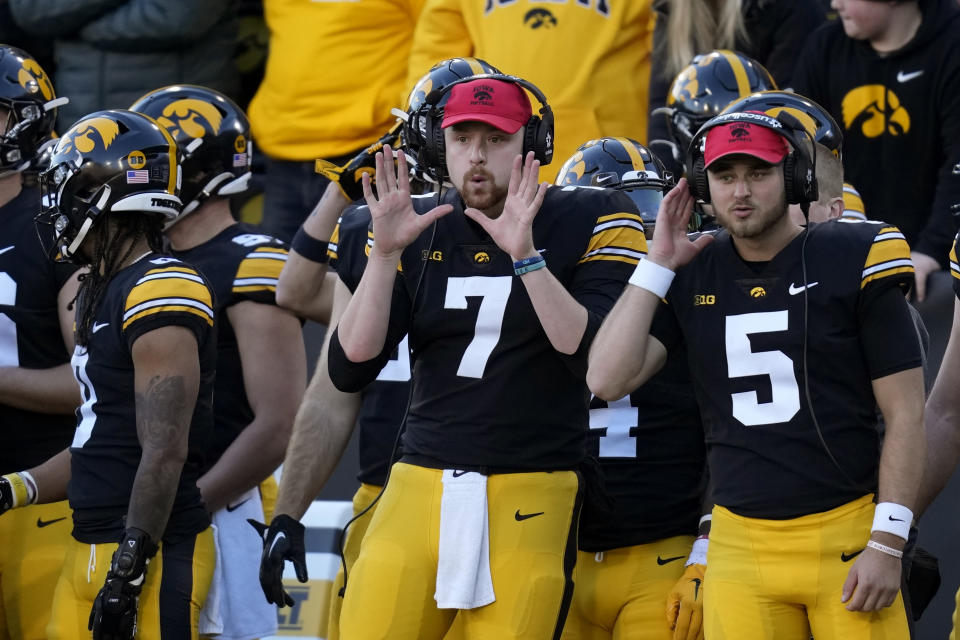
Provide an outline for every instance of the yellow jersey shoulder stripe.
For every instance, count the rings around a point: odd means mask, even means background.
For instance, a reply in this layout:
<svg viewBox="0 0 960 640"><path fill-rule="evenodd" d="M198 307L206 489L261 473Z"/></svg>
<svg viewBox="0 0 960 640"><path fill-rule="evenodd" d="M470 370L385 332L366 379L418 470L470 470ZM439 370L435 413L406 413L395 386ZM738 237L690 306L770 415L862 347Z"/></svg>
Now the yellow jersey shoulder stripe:
<svg viewBox="0 0 960 640"><path fill-rule="evenodd" d="M249 287L257 287L256 291L265 288L275 291L279 276L288 257L287 251L283 249L265 250L258 249L250 253L241 261L233 282L233 291L250 291Z"/></svg>
<svg viewBox="0 0 960 640"><path fill-rule="evenodd" d="M212 294L205 282L193 268L177 266L151 270L141 277L131 289L125 301L123 324L124 329L138 317L161 311L163 306L168 305L186 306L199 312L207 318L209 324L213 324L213 305Z"/></svg>
<svg viewBox="0 0 960 640"><path fill-rule="evenodd" d="M598 218L588 245L578 264L599 260L611 260L635 264L647 253L647 244L643 226L642 219L639 215L628 213L618 213L602 216Z"/></svg>
<svg viewBox="0 0 960 640"><path fill-rule="evenodd" d="M864 264L861 279L861 289L870 282L894 275L914 272L914 267L911 259L909 246L904 236L897 227L888 225L882 227L875 236Z"/></svg>
<svg viewBox="0 0 960 640"><path fill-rule="evenodd" d="M957 246L960 241L960 234L958 234L951 248L949 255L950 273L955 278L960 279L960 261L958 258Z"/></svg>
<svg viewBox="0 0 960 640"><path fill-rule="evenodd" d="M338 260L338 251L340 228L342 217L337 223L328 242L327 255L330 260Z"/></svg>

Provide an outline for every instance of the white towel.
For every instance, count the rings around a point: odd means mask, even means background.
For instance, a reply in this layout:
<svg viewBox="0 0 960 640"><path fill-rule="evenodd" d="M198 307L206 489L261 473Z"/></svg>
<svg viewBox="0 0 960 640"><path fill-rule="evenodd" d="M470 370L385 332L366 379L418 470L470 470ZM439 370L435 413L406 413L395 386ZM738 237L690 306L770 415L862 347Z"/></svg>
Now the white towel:
<svg viewBox="0 0 960 640"><path fill-rule="evenodd" d="M217 552L217 566L205 606L200 619L200 635L215 635L221 640L249 640L274 635L277 630L277 606L267 603L259 583L259 566L262 548L262 540L246 520L250 518L264 520L263 509L258 487L254 487L224 508L213 514Z"/></svg>
<svg viewBox="0 0 960 640"><path fill-rule="evenodd" d="M442 474L443 490L441 504L439 552L435 598L438 608L470 609L484 606L495 601L489 559L489 536L487 507L486 476L479 473L446 469Z"/></svg>

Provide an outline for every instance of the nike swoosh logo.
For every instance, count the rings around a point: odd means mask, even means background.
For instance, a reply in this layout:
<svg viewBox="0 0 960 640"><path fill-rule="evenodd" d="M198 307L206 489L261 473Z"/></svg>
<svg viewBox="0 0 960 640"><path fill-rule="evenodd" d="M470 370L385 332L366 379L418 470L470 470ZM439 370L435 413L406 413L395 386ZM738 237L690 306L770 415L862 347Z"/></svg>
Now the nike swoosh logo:
<svg viewBox="0 0 960 640"><path fill-rule="evenodd" d="M904 520L903 519L895 518L891 515L888 515L888 519L891 521L898 522L904 522Z"/></svg>
<svg viewBox="0 0 960 640"><path fill-rule="evenodd" d="M681 556L671 557L666 559L662 559L658 554L657 560L657 564L661 566L665 565L669 563L683 558L685 556Z"/></svg>
<svg viewBox="0 0 960 640"><path fill-rule="evenodd" d="M66 519L66 517L62 517L48 521L44 521L38 517L37 524L37 528L42 528L58 522L62 521Z"/></svg>
<svg viewBox="0 0 960 640"><path fill-rule="evenodd" d="M456 478L464 475L470 471L456 470L452 471L452 477Z"/></svg>
<svg viewBox="0 0 960 640"><path fill-rule="evenodd" d="M857 551L850 554L847 554L844 552L841 553L841 562L848 562L863 552L863 548Z"/></svg>
<svg viewBox="0 0 960 640"><path fill-rule="evenodd" d="M920 76L924 73L924 70L919 70L913 72L905 73L902 71L898 72L897 77L897 81L900 83L905 83Z"/></svg>
<svg viewBox="0 0 960 640"><path fill-rule="evenodd" d="M7 252L15 248L15 245L11 245L2 249L0 249L0 254L6 253Z"/></svg>
<svg viewBox="0 0 960 640"><path fill-rule="evenodd" d="M105 322L107 323L95 323L92 327L92 332L95 333L99 331L101 329L107 326L109 326L110 322Z"/></svg>
<svg viewBox="0 0 960 640"><path fill-rule="evenodd" d="M596 181L598 185L600 185L612 179L615 176L606 175L602 175L604 176L599 176Z"/></svg>
<svg viewBox="0 0 960 640"><path fill-rule="evenodd" d="M245 500L235 505L227 505L226 510L229 512L233 512L244 504L250 500L248 499Z"/></svg>
<svg viewBox="0 0 960 640"><path fill-rule="evenodd" d="M695 586L695 590L694 597L695 601L698 598L699 590L701 586L701 579L693 578L695 579L691 579L691 582L694 582Z"/></svg>
<svg viewBox="0 0 960 640"><path fill-rule="evenodd" d="M810 288L817 286L820 282L814 282L797 288L792 282L788 288L788 293L792 296L802 292Z"/></svg>
<svg viewBox="0 0 960 640"><path fill-rule="evenodd" d="M544 514L544 512L539 512L527 514L521 514L518 509L515 514L515 518L517 521L521 521L538 516Z"/></svg>
<svg viewBox="0 0 960 640"><path fill-rule="evenodd" d="M277 534L270 546L268 550L268 555L272 556L272 552L279 541L286 538L285 533L281 531L277 533Z"/></svg>

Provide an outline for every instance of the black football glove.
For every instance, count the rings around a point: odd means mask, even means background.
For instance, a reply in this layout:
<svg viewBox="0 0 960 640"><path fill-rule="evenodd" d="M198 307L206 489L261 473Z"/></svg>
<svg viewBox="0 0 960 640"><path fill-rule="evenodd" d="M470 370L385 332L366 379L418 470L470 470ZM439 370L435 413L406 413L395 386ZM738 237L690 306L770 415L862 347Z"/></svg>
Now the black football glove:
<svg viewBox="0 0 960 640"><path fill-rule="evenodd" d="M378 140L366 148L344 164L339 166L322 159L315 160L315 170L337 184L346 198L351 201L363 199L362 181L362 174L370 173L371 183L375 185L375 155L387 144L396 150L404 122L398 119L394 126Z"/></svg>
<svg viewBox="0 0 960 640"><path fill-rule="evenodd" d="M284 591L282 580L285 559L293 563L298 581L304 584L308 579L305 557L304 536L305 528L301 523L287 515L282 514L273 518L269 526L252 519L247 520L257 531L264 541L259 574L261 586L268 603L276 604L280 607L288 606L293 607L295 603L292 597Z"/></svg>
<svg viewBox="0 0 960 640"><path fill-rule="evenodd" d="M123 538L113 556L104 586L95 598L87 628L92 631L93 640L134 640L137 628L137 611L139 595L143 587L148 563L158 550L157 545L151 541L149 535L140 529L127 528Z"/></svg>

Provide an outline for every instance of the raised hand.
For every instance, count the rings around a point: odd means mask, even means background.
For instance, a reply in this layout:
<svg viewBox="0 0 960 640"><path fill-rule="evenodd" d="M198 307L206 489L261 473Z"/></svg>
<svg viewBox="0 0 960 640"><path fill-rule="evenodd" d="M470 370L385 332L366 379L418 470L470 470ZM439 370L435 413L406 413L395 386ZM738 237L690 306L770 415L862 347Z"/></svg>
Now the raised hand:
<svg viewBox="0 0 960 640"><path fill-rule="evenodd" d="M533 222L542 204L548 185L548 183L538 184L539 161L535 160L533 151L527 153L525 161L519 154L514 160L506 198L501 215L493 219L489 218L480 210L473 208L465 208L465 214L483 227L500 249L508 253L515 261L523 258L530 257L536 252L533 241L532 232Z"/></svg>
<svg viewBox="0 0 960 640"><path fill-rule="evenodd" d="M647 258L656 263L673 270L688 263L706 246L713 241L713 236L703 235L691 242L687 234L689 221L695 199L689 191L686 178L682 178L677 184L664 198L659 208L651 247Z"/></svg>
<svg viewBox="0 0 960 640"><path fill-rule="evenodd" d="M397 160L395 169L394 161L395 155L389 144L384 146L382 152L376 153L375 162L377 194L374 195L369 174L364 174L362 178L363 194L371 213L374 235L374 251L383 256L396 255L399 259L399 254L436 220L454 209L448 204L441 205L422 215L418 215L414 209L410 193L408 168L403 153L396 154Z"/></svg>

